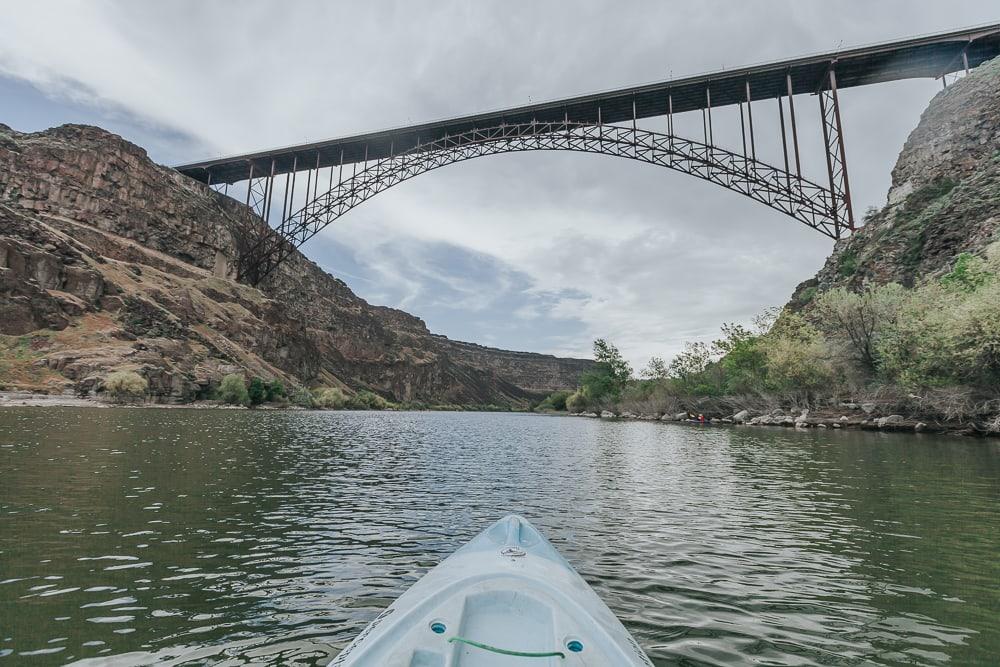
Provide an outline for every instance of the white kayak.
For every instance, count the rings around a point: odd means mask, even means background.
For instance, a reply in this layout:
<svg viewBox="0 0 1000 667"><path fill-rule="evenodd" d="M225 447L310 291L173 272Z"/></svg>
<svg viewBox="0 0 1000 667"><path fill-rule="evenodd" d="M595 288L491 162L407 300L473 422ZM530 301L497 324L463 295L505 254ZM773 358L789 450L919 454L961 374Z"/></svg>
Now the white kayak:
<svg viewBox="0 0 1000 667"><path fill-rule="evenodd" d="M648 666L652 664L631 635L586 582L528 521L513 514L496 522L425 575L377 617L330 664L335 667L453 667Z"/></svg>

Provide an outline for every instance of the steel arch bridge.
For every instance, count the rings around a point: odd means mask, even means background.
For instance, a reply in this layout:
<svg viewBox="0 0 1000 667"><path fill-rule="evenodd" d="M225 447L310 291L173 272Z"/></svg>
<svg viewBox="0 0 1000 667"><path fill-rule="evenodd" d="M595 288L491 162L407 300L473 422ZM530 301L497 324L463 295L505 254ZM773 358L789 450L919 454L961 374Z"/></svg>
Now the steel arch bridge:
<svg viewBox="0 0 1000 667"><path fill-rule="evenodd" d="M594 125L566 120L559 123L533 123L477 129L415 147L404 153L374 161L360 171L338 181L326 192L314 197L303 207L285 217L275 230L263 230L246 250L239 277L255 282L265 277L287 256L321 230L358 205L390 187L437 168L475 158L503 153L546 150L566 150L615 156L666 167L689 174L740 193L780 211L833 238L839 238L846 221L847 201L844 194L835 196L824 187L781 169L708 144L631 127Z"/></svg>
<svg viewBox="0 0 1000 667"><path fill-rule="evenodd" d="M708 75L337 140L182 166L177 169L228 195L231 184L244 182L248 215L239 233L238 279L257 285L303 243L358 205L390 187L437 168L488 155L527 151L564 150L615 156L661 166L706 180L762 203L836 240L855 229L838 88L896 79L935 76L947 87L946 75L963 73L1000 53L1000 24ZM794 97L804 92L818 96L826 169L823 185L803 176ZM770 165L758 157L752 102L770 98L778 101L782 166ZM739 105L741 147L723 148L714 141L712 108ZM674 114L700 110L703 134L701 141L674 134ZM666 133L638 128L638 118L666 117ZM282 208L277 221L272 218L276 186L282 189ZM305 188L295 195L298 173L306 172ZM320 191L320 175L328 169L328 184Z"/></svg>

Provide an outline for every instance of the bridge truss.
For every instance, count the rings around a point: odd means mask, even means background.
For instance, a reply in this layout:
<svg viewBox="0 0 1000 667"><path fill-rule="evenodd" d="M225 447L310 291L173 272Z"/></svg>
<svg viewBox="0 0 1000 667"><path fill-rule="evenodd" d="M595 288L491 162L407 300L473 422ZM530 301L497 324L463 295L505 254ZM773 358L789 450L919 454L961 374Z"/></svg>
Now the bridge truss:
<svg viewBox="0 0 1000 667"><path fill-rule="evenodd" d="M563 150L615 156L669 168L716 184L764 204L835 240L855 229L837 77L843 72L849 86L917 76L938 76L946 86L946 74L961 73L1000 53L1000 25L848 51L844 54L776 63L741 73L696 77L652 87L621 91L310 145L180 167L182 171L227 194L232 183L244 181L248 215L240 232L237 279L256 285L269 276L294 250L356 206L391 187L439 167L489 155L528 151ZM805 93L818 96L826 174L819 182L804 177L794 97ZM753 102L771 98L778 102L782 165L769 164L758 157ZM738 105L741 143L734 151L715 144L712 109ZM674 114L700 110L703 130L700 141L674 133ZM638 118L666 116L666 132L638 128ZM283 189L280 216L273 216L276 184ZM301 174L305 176L303 206L295 204ZM319 185L322 170L328 170L326 185Z"/></svg>

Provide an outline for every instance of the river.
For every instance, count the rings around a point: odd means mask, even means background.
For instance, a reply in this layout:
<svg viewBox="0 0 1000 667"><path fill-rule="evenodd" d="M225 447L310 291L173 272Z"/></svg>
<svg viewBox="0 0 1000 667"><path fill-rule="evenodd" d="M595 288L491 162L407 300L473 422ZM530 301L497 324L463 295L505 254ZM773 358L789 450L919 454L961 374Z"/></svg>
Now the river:
<svg viewBox="0 0 1000 667"><path fill-rule="evenodd" d="M877 665L996 665L1000 655L1000 443L938 436L839 431L725 428L498 413L402 413L40 408L0 409L0 664L325 664L408 585L488 524L508 512L522 513L540 528L618 615L657 665Z"/></svg>

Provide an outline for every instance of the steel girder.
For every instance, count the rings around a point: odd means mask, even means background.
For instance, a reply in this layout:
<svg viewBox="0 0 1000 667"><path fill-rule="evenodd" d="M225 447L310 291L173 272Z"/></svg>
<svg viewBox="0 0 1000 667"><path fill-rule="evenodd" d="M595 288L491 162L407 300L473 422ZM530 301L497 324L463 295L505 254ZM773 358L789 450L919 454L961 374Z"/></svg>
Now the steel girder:
<svg viewBox="0 0 1000 667"><path fill-rule="evenodd" d="M841 118L837 92L836 74L832 66L827 73L828 83L818 94L830 188L833 194L832 201L835 208L833 214L834 220L843 221L852 232L855 228Z"/></svg>
<svg viewBox="0 0 1000 667"><path fill-rule="evenodd" d="M560 122L534 122L477 129L418 145L402 153L368 163L362 170L340 180L327 191L312 198L300 209L285 217L277 228L271 230L264 222L261 207L254 207L256 230L252 241L245 245L238 264L238 279L256 284L268 276L281 261L318 232L361 203L396 184L437 168L474 158L504 153L543 150L565 150L616 156L666 167L712 182L769 206L834 239L839 238L843 229L851 229L844 190L832 190L785 170L722 148L668 134L639 129L633 126L607 125L565 120Z"/></svg>

